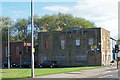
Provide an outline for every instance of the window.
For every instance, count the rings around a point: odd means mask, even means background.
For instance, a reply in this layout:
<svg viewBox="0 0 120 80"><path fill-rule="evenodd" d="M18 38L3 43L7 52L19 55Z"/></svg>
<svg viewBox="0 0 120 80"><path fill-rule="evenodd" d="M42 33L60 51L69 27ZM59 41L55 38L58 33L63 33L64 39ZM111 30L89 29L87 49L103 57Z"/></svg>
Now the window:
<svg viewBox="0 0 120 80"><path fill-rule="evenodd" d="M107 61L107 55L105 55L105 61Z"/></svg>
<svg viewBox="0 0 120 80"><path fill-rule="evenodd" d="M46 40L45 43L45 48L48 49L50 48L50 46L49 42L50 44L49 40Z"/></svg>
<svg viewBox="0 0 120 80"><path fill-rule="evenodd" d="M103 56L103 62L104 60L104 54Z"/></svg>
<svg viewBox="0 0 120 80"><path fill-rule="evenodd" d="M102 37L102 41L101 44L102 42L101 46L103 49L104 45L103 47L104 43L104 39Z"/></svg>
<svg viewBox="0 0 120 80"><path fill-rule="evenodd" d="M61 49L64 49L65 47L65 40L61 40Z"/></svg>
<svg viewBox="0 0 120 80"><path fill-rule="evenodd" d="M110 61L110 55L108 55L108 61Z"/></svg>
<svg viewBox="0 0 120 80"><path fill-rule="evenodd" d="M19 47L17 45L16 50L16 56L19 56Z"/></svg>
<svg viewBox="0 0 120 80"><path fill-rule="evenodd" d="M25 50L27 54L28 52L28 46L25 46Z"/></svg>
<svg viewBox="0 0 120 80"><path fill-rule="evenodd" d="M77 55L76 58L76 62L86 61L87 60L87 56L85 55Z"/></svg>
<svg viewBox="0 0 120 80"><path fill-rule="evenodd" d="M27 49L28 51L26 52L31 53L31 46L27 46L28 48Z"/></svg>
<svg viewBox="0 0 120 80"><path fill-rule="evenodd" d="M6 56L5 54L6 58L8 53L8 48L6 46L5 48L5 52Z"/></svg>
<svg viewBox="0 0 120 80"><path fill-rule="evenodd" d="M92 39L94 38L89 38L88 43L89 45L93 45L94 40Z"/></svg>
<svg viewBox="0 0 120 80"><path fill-rule="evenodd" d="M75 41L76 45L76 46L80 46L80 40L78 39Z"/></svg>

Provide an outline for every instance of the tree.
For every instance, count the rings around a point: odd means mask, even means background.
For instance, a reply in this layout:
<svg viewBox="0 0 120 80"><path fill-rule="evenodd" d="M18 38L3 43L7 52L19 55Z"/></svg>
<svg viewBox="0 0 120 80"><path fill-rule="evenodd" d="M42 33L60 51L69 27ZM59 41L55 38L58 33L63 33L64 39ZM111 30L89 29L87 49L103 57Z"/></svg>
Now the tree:
<svg viewBox="0 0 120 80"><path fill-rule="evenodd" d="M28 26L28 20L26 19L18 19L14 26L14 29L16 33L15 34L15 35L17 38L16 37L17 41L26 41L27 40L27 36L28 32L27 34Z"/></svg>
<svg viewBox="0 0 120 80"><path fill-rule="evenodd" d="M83 28L90 28L97 27L93 24L95 23L92 23L89 21L82 18L71 16L73 15L69 14L57 13L59 14L47 15L40 17L35 15L34 18L34 34L35 42L38 42L38 32L54 31L57 31L66 30L70 29L74 27ZM31 25L30 27L31 21L31 17L28 17L28 19L22 18L23 19L19 19L15 22L14 22L8 17L0 17L0 29L1 27L3 31L2 35L3 33L3 41L7 41L7 33L8 35L7 28L9 26L11 26L10 31L11 29L10 34L10 40L13 41L22 41L31 42Z"/></svg>
<svg viewBox="0 0 120 80"><path fill-rule="evenodd" d="M4 17L0 17L0 28L4 28L12 25L12 21L9 17L5 17L4 19Z"/></svg>
<svg viewBox="0 0 120 80"><path fill-rule="evenodd" d="M2 40L3 42L7 42L8 38L8 27L10 27L10 31L9 36L11 36L11 32L13 28L12 27L12 19L8 17L0 17L0 29L2 29Z"/></svg>
<svg viewBox="0 0 120 80"><path fill-rule="evenodd" d="M56 31L67 30L74 27L85 28L91 28L96 27L93 22L92 24L91 22L86 20L82 18L74 17L72 15L68 14L65 14L59 13L55 15L49 15L51 16L46 15L41 18L39 23L40 27L39 27L41 31L51 31L49 30L54 31Z"/></svg>
<svg viewBox="0 0 120 80"><path fill-rule="evenodd" d="M39 16L36 15L33 17L34 21L34 34L35 36L34 37L36 43L38 40L38 32L40 32L39 27L40 29L40 20ZM28 17L28 22L30 26L31 24L31 17ZM28 35L29 36L29 40L30 40L31 34L30 32ZM32 26L28 27L31 28L31 27Z"/></svg>

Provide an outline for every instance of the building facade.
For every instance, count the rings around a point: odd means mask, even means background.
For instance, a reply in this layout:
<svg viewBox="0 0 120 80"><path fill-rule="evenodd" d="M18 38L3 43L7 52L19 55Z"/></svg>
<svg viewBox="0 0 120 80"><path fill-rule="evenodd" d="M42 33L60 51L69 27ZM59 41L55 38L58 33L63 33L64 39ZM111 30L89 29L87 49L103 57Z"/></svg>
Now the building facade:
<svg viewBox="0 0 120 80"><path fill-rule="evenodd" d="M111 58L110 51L110 32L102 28L75 28L65 31L46 32L40 32L38 38L39 38L38 43L38 51L39 49L38 56L38 64L39 64L45 61L49 60L56 61L58 62L60 66L79 66L96 65L109 65L110 61L110 56Z"/></svg>
<svg viewBox="0 0 120 80"><path fill-rule="evenodd" d="M15 62L13 63L21 64L25 61L30 61L31 59L31 43L19 42L10 42L10 61ZM2 61L4 61L8 59L8 43L4 42L2 44Z"/></svg>

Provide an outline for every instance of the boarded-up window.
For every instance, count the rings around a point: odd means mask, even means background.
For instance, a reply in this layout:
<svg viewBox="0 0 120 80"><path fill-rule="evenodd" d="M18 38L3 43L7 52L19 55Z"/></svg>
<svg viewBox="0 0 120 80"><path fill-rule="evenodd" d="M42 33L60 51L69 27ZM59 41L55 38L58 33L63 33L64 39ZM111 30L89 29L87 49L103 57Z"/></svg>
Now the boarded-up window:
<svg viewBox="0 0 120 80"><path fill-rule="evenodd" d="M46 49L50 49L50 42L51 41L47 40L45 42L45 47Z"/></svg>
<svg viewBox="0 0 120 80"><path fill-rule="evenodd" d="M19 47L16 47L16 55L18 58L19 54Z"/></svg>
<svg viewBox="0 0 120 80"><path fill-rule="evenodd" d="M76 62L86 61L87 60L87 56L85 55L79 55L77 56L76 57Z"/></svg>
<svg viewBox="0 0 120 80"><path fill-rule="evenodd" d="M65 61L65 56L56 56L56 60L59 62L60 62L64 63Z"/></svg>
<svg viewBox="0 0 120 80"><path fill-rule="evenodd" d="M5 56L7 57L8 52L8 48L6 46L5 48Z"/></svg>

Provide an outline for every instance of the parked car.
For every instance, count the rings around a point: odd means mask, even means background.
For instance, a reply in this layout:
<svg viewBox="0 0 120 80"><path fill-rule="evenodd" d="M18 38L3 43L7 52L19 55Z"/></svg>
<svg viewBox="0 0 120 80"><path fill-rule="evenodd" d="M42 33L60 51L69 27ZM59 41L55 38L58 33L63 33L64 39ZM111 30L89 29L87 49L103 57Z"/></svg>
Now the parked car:
<svg viewBox="0 0 120 80"><path fill-rule="evenodd" d="M44 67L48 67L53 68L54 67L58 67L58 65L56 61L46 61L40 64L39 65L40 68Z"/></svg>
<svg viewBox="0 0 120 80"><path fill-rule="evenodd" d="M11 69L13 67L19 67L19 64L14 63L11 61L10 60L10 65ZM8 61L7 60L2 62L2 66L3 68L8 67Z"/></svg>
<svg viewBox="0 0 120 80"><path fill-rule="evenodd" d="M31 67L31 61L24 61L24 64L23 62L22 67L29 68ZM34 67L36 67L36 62L34 62Z"/></svg>
<svg viewBox="0 0 120 80"><path fill-rule="evenodd" d="M31 67L31 61L25 61L22 65L22 67L29 68Z"/></svg>

